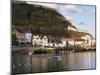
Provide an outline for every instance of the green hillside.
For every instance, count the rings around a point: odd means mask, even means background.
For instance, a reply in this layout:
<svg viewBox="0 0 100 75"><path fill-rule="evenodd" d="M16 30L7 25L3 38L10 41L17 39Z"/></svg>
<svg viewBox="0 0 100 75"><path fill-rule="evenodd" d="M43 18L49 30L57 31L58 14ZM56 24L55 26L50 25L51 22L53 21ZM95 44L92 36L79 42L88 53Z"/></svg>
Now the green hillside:
<svg viewBox="0 0 100 75"><path fill-rule="evenodd" d="M53 34L65 34L64 28L65 29L68 25L72 25L71 24L69 21L65 20L65 18L54 9L53 9L46 7L38 5L34 5L23 3L13 3L12 6L12 25L15 25L17 29L23 32L24 31L29 31L29 30L33 33L38 33Z"/></svg>
<svg viewBox="0 0 100 75"><path fill-rule="evenodd" d="M72 23L67 20L59 13L54 9L47 7L39 5L35 5L34 3L34 5L28 4L24 2L25 3L18 3L14 2L13 4L12 2L12 25L14 25L18 31L22 32L26 32L30 31L34 34L41 34L54 35L65 36L78 35L80 36L86 33L81 33L72 31L68 31L67 28L68 26L72 26Z"/></svg>

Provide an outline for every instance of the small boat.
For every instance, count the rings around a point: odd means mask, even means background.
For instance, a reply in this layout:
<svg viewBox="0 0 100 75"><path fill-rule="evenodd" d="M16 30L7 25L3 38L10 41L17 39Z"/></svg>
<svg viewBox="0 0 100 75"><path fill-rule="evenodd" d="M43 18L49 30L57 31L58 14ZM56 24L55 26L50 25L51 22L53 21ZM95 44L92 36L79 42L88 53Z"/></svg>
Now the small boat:
<svg viewBox="0 0 100 75"><path fill-rule="evenodd" d="M52 59L60 61L61 60L61 56L51 56L49 57L48 58L48 59Z"/></svg>

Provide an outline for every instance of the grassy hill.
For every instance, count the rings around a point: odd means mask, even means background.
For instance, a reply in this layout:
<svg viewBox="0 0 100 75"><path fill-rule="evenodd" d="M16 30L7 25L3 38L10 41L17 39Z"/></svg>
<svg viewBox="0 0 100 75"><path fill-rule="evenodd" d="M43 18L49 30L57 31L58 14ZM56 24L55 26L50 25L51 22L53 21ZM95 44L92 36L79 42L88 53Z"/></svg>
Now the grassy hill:
<svg viewBox="0 0 100 75"><path fill-rule="evenodd" d="M54 9L53 9L39 5L34 5L23 3L13 3L12 6L12 25L15 25L17 29L23 32L24 31L29 31L29 30L33 33L37 33L52 34L50 35L57 34L62 34L60 33L64 34L65 33L64 29L69 25L71 25L71 23L69 21L65 20L65 18Z"/></svg>
<svg viewBox="0 0 100 75"><path fill-rule="evenodd" d="M35 5L34 3L34 5L28 4L24 2L25 3L18 3L14 2L13 4L12 2L12 25L14 25L18 31L22 32L26 32L30 31L34 34L45 34L50 35L54 35L58 36L56 35L62 36L60 35L64 36L77 35L79 34L80 36L84 34L85 33L81 33L72 31L64 30L67 29L68 26L72 26L72 23L67 20L59 13L54 9L47 7L39 5Z"/></svg>

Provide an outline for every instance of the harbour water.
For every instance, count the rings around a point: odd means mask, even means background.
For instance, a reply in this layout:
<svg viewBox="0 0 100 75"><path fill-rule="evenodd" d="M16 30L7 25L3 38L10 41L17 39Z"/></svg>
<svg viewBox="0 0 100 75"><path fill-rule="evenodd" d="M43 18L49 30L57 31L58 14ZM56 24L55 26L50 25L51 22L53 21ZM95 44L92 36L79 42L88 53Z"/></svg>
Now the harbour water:
<svg viewBox="0 0 100 75"><path fill-rule="evenodd" d="M76 70L80 70L95 69L96 67L96 52L94 51L86 51L88 52L83 52L67 53L55 54L55 53L39 54L31 54L33 55L24 54L16 53L12 54L12 73L14 74L29 73L35 73L48 72L52 72L65 71Z"/></svg>

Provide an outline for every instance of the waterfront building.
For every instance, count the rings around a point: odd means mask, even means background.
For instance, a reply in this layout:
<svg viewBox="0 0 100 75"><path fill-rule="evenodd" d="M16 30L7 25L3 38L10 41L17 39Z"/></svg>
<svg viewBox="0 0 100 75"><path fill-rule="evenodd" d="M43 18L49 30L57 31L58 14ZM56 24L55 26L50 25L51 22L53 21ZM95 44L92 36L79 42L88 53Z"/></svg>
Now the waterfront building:
<svg viewBox="0 0 100 75"><path fill-rule="evenodd" d="M44 36L35 35L37 36L33 35L32 41L32 45L35 46L44 46L42 47L47 46L48 46L48 40L47 36L42 37Z"/></svg>
<svg viewBox="0 0 100 75"><path fill-rule="evenodd" d="M96 39L94 38L92 38L92 46L96 46Z"/></svg>
<svg viewBox="0 0 100 75"><path fill-rule="evenodd" d="M85 40L85 45L83 46L87 47L90 47L92 44L92 36L88 34L87 35L80 37Z"/></svg>
<svg viewBox="0 0 100 75"><path fill-rule="evenodd" d="M75 31L77 31L77 28L73 25L69 26L68 25L68 30Z"/></svg>
<svg viewBox="0 0 100 75"><path fill-rule="evenodd" d="M33 35L32 40L32 45L35 46L39 46L46 47L44 46L56 47L60 47L73 46L87 47L90 47L92 44L92 36L90 35L79 36L75 37L77 36L69 37L61 37L57 38L50 36L49 36L43 35L45 36L37 35Z"/></svg>
<svg viewBox="0 0 100 75"><path fill-rule="evenodd" d="M76 47L77 46L83 47L85 44L85 40L80 37L73 40L76 42L74 43Z"/></svg>
<svg viewBox="0 0 100 75"><path fill-rule="evenodd" d="M42 40L43 44L42 43L43 48L44 46L48 46L48 40L47 36L44 36Z"/></svg>
<svg viewBox="0 0 100 75"><path fill-rule="evenodd" d="M31 45L32 35L32 33L27 33L29 32L25 33L20 33L20 36L18 38L19 46L23 46L22 45L26 46Z"/></svg>
<svg viewBox="0 0 100 75"><path fill-rule="evenodd" d="M88 33L88 31L84 29L78 29L78 32Z"/></svg>
<svg viewBox="0 0 100 75"><path fill-rule="evenodd" d="M32 44L33 46L37 46L41 45L42 42L39 36L37 35L38 36L33 35L32 40Z"/></svg>

